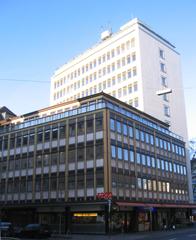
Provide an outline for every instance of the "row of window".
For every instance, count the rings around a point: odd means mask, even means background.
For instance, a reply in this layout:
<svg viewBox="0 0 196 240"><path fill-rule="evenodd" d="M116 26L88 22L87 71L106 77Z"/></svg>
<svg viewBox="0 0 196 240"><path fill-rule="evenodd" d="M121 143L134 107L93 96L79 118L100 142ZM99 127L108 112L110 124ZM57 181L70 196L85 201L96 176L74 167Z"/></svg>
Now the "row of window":
<svg viewBox="0 0 196 240"><path fill-rule="evenodd" d="M148 144L154 145L154 137L153 135L138 129L139 128L135 128L135 131L134 128L132 126L128 125L117 120L115 120L111 118L110 121L110 128L112 131L116 131L117 133L122 134L125 136L129 136L131 138L135 137L136 140L147 143ZM185 155L185 151L184 147L178 145L170 142L159 137L156 137L155 140L156 147L171 152L171 151L176 154L184 157Z"/></svg>
<svg viewBox="0 0 196 240"><path fill-rule="evenodd" d="M54 88L57 88L62 85L67 83L68 81L78 77L88 71L91 70L101 64L109 61L117 55L117 56L121 54L121 53L123 54L130 50L130 48L136 47L135 46L135 40L133 37L130 42L129 40L125 43L123 43L119 46L115 48L117 49L112 49L112 50L107 52L107 53L100 56L92 61L72 72L67 74L68 75L54 82ZM131 61L131 57L132 57L132 61L135 61L135 53L133 52L130 57L130 54L129 56L130 60L127 60L128 62Z"/></svg>
<svg viewBox="0 0 196 240"><path fill-rule="evenodd" d="M185 189L178 188L172 189L169 182L162 181L158 181L149 179L141 178L137 178L137 183L138 189L141 189L151 191L167 192L168 193L183 194L181 195L187 194L187 191L183 190Z"/></svg>
<svg viewBox="0 0 196 240"><path fill-rule="evenodd" d="M118 83L119 83L122 81L128 80L133 76L134 78L137 74L137 70L136 67L133 67L133 68L118 74L118 75L108 79L96 85L95 85L89 89L90 93L91 94L96 93L111 87ZM100 71L100 69L97 76L97 73L96 72L85 78L76 82L75 83L68 86L67 87L56 92L55 92L53 96L54 100L58 99L70 93L71 91L79 89L84 86L86 85L86 86L94 80L96 80L98 76L100 78L105 75L103 72L103 76ZM74 99L88 95L86 90L79 93L78 93L77 97L73 98ZM116 69L115 68L111 70L113 71Z"/></svg>
<svg viewBox="0 0 196 240"><path fill-rule="evenodd" d="M61 148L63 149L59 152L49 152L49 149L45 150L46 154L45 152L43 155L41 151L38 151L34 159L34 153L32 152L28 153L28 157L27 154L20 155L10 156L9 161L7 161L7 158L2 158L2 161L0 161L0 172L6 172L8 167L8 170L13 170L28 169L33 168L34 164L36 168L41 167L50 166L54 165L55 167L58 163L61 164L65 164L66 160L66 158L65 149ZM76 149L72 147L68 150L68 161L69 163L74 162L80 162L86 160L86 161L90 160L99 159L103 159L103 145L101 144L96 144L96 146L91 142L90 146L86 146L86 148L82 147Z"/></svg>
<svg viewBox="0 0 196 240"><path fill-rule="evenodd" d="M17 147L19 147L29 145L34 145L35 143L35 136L37 140L37 143L40 143L59 139L67 137L66 136L66 127L65 123L61 123L60 126L56 125L48 126L44 128L38 128L37 133L35 133L35 130L31 130L28 132L23 132L23 134L19 133L10 135L9 139L8 136L2 137L0 139L0 151L6 150L8 149L8 145L10 145L10 149ZM74 122L69 124L68 132L68 136L71 137L78 135L82 135L85 134L85 130L86 128L86 133L90 133L94 132L94 127L96 132L97 131L101 131L103 128L103 119L101 114L101 117L96 118L95 121L92 117L84 121L84 118L78 119L78 123Z"/></svg>
<svg viewBox="0 0 196 240"><path fill-rule="evenodd" d="M173 172L178 174L185 175L187 174L186 166L170 162L159 158L155 159L155 157L144 154L139 153L137 152L135 156L134 150L130 150L112 145L111 146L111 157L114 159L122 160L127 161L134 163L136 157L136 163L145 166L155 168L169 172Z"/></svg>
<svg viewBox="0 0 196 240"><path fill-rule="evenodd" d="M58 176L54 172L50 177L47 173L42 176L37 174L34 181L31 177L25 178L27 177L16 178L12 179L8 179L7 183L7 187L6 185L6 181L2 180L0 184L0 194L11 193L19 193L32 192L33 190L33 184L35 187L35 192L54 191L65 191L65 174L61 171ZM75 189L77 185L77 189L81 189L82 188L86 185L87 188L102 187L103 187L103 183L104 179L103 170L102 168L96 170L96 176L91 170L84 174L84 171L78 171L77 175L74 173L69 172L69 175L67 181L68 189ZM95 185L96 182L96 187Z"/></svg>

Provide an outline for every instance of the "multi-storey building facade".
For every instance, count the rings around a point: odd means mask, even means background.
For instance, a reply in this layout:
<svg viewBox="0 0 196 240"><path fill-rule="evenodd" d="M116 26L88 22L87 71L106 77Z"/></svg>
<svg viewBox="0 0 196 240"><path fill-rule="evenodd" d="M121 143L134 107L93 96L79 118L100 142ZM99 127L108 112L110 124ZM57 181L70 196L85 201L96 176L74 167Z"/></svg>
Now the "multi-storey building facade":
<svg viewBox="0 0 196 240"><path fill-rule="evenodd" d="M196 201L196 159L193 155L193 157L191 161L191 169L192 181L193 195L193 199L195 203Z"/></svg>
<svg viewBox="0 0 196 240"><path fill-rule="evenodd" d="M187 142L187 135L185 111L180 62L180 57L174 46L143 23L137 19L134 19L129 22L120 28L118 32L113 34L109 31L105 31L102 35L102 41L67 63L56 70L51 80L51 104L54 104L87 96L103 91L165 122L171 124L171 130L184 137ZM157 91L167 88L172 89L172 94L165 94L162 96L157 96Z"/></svg>
<svg viewBox="0 0 196 240"><path fill-rule="evenodd" d="M89 232L100 233L120 231L142 231L161 228L164 220L165 224L188 222L192 207L189 202L185 145L181 138L170 131L167 124L120 101L104 93L100 93L54 106L0 122L0 218L9 220L15 223L27 223L37 222L49 224L55 232Z"/></svg>

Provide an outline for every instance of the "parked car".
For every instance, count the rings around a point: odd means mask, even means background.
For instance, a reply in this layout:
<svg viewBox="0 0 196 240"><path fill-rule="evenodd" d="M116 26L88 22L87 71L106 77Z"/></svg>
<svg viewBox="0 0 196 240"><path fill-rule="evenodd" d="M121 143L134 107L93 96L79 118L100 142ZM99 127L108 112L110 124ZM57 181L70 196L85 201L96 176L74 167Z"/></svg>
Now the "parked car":
<svg viewBox="0 0 196 240"><path fill-rule="evenodd" d="M47 238L51 236L51 232L48 225L44 224L39 224L35 223L37 224L30 224L26 225L22 230L21 228L21 231L16 234L18 237L33 238Z"/></svg>
<svg viewBox="0 0 196 240"><path fill-rule="evenodd" d="M13 226L11 222L4 222L0 221L0 226L1 236L6 237L12 236L13 232Z"/></svg>

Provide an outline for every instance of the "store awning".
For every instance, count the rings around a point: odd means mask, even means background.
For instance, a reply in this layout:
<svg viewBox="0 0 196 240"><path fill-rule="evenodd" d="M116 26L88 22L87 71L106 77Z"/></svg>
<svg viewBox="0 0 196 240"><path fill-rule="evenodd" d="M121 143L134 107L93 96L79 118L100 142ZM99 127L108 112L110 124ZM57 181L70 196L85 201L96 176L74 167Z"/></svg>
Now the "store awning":
<svg viewBox="0 0 196 240"><path fill-rule="evenodd" d="M119 201L115 202L119 207L136 207L153 208L182 208L196 208L196 204L174 204L158 203L150 203L134 202L117 202Z"/></svg>

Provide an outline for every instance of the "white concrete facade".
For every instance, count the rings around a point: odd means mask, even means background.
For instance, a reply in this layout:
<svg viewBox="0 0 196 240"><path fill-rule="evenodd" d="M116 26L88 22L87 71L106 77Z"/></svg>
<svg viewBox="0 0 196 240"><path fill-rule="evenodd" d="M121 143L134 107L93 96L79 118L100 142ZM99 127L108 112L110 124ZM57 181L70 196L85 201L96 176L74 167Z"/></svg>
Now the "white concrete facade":
<svg viewBox="0 0 196 240"><path fill-rule="evenodd" d="M60 67L53 75L51 81L51 105L75 99L103 91L171 125L171 130L184 137L184 140L187 141L187 135L185 109L181 75L180 57L173 45L153 31L138 19L134 19L129 22L120 28L119 32L112 34L110 32L104 33L104 39L100 43L86 51L69 62ZM161 96L157 96L156 92L165 88L171 88L173 93Z"/></svg>

